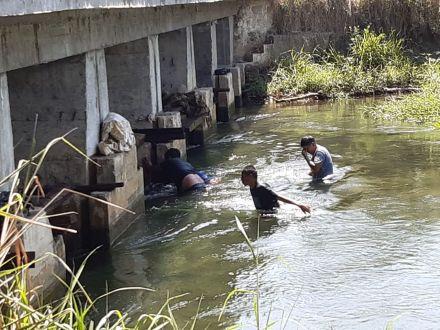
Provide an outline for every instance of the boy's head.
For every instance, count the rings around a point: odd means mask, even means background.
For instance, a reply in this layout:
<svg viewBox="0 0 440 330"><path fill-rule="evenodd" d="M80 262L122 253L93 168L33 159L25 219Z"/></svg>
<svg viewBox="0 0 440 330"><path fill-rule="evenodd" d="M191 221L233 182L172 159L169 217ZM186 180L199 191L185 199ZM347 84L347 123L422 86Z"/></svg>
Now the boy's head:
<svg viewBox="0 0 440 330"><path fill-rule="evenodd" d="M311 154L313 154L316 150L316 141L314 137L310 136L306 136L301 139L300 144L303 150Z"/></svg>
<svg viewBox="0 0 440 330"><path fill-rule="evenodd" d="M181 154L179 150L175 148L171 148L167 150L164 156L165 160L171 159L174 158L180 158L181 156Z"/></svg>
<svg viewBox="0 0 440 330"><path fill-rule="evenodd" d="M242 171L241 178L242 183L246 186L248 186L252 187L256 185L258 176L257 171L255 167L251 165L247 165Z"/></svg>

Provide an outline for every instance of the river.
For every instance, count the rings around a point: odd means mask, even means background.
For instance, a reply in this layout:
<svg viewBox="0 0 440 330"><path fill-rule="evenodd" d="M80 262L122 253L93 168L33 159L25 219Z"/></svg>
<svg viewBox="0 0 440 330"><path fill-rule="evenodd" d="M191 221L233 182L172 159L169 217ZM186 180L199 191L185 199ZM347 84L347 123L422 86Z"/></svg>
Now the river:
<svg viewBox="0 0 440 330"><path fill-rule="evenodd" d="M168 296L187 294L170 303L181 328L197 313L199 300L203 295L196 329L207 328L212 329L235 325L245 329L255 328L252 294L234 296L227 305L224 317L218 323L217 319L228 293L235 289L255 290L258 271L260 299L260 321L264 326L268 318L274 329L384 329L388 322L398 329L431 329L440 327L440 131L416 125L374 122L361 116L360 105L377 102L370 100L354 100L316 105L279 108L262 107L242 110L234 121L219 125L211 131L205 147L192 150L188 158L195 166L221 178L221 183L202 193L188 196L163 198L154 202L147 212L124 234L111 251L89 265L83 281L94 295L104 291L107 284L110 289L126 286L144 286L156 290L152 292L131 291L115 294L109 298L109 308L119 308L134 314L156 312ZM294 206L283 204L275 218L260 219L259 236L257 218L249 191L240 181L241 168L252 163L258 168L260 181L268 184L277 192L311 206L313 210L311 216L305 216ZM316 186L310 184L307 166L300 153L299 141L302 135L312 135L332 153L336 169L336 181ZM257 271L252 255L235 223L235 215L242 222L258 254L260 265Z"/></svg>

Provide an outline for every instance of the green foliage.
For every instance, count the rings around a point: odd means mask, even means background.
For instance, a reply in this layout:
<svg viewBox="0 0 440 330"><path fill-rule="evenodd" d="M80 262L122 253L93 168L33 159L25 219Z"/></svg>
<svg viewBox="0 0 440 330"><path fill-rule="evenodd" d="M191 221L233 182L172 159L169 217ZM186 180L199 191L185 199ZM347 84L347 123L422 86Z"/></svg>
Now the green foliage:
<svg viewBox="0 0 440 330"><path fill-rule="evenodd" d="M349 59L353 65L360 67L363 70L382 69L390 65L395 66L410 61L405 55L403 43L403 39L398 38L394 32L388 35L384 33L376 33L369 27L362 30L356 27L351 34L351 40L349 48Z"/></svg>
<svg viewBox="0 0 440 330"><path fill-rule="evenodd" d="M417 67L406 54L403 45L403 40L398 38L395 34L386 35L382 33L377 34L369 28L362 30L356 28L352 33L350 47L346 56L332 48L320 54L317 50L312 53L300 52L291 52L290 56L279 61L268 87L269 94L276 97L312 92L321 92L331 97L342 97L370 93L379 92L386 87L400 87L410 85L415 79L415 74Z"/></svg>
<svg viewBox="0 0 440 330"><path fill-rule="evenodd" d="M421 92L401 97L396 97L390 98L384 103L375 107L367 107L363 109L366 115L376 119L397 120L409 122L414 122L424 124L429 124L440 129L440 60L430 60L420 67L420 72L417 79L421 88Z"/></svg>

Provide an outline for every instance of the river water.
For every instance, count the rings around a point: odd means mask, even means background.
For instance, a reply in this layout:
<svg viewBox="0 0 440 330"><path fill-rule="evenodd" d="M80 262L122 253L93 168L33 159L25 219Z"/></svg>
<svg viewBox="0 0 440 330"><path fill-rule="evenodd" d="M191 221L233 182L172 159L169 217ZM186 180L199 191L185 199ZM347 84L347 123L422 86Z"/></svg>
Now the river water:
<svg viewBox="0 0 440 330"><path fill-rule="evenodd" d="M109 300L109 308L119 308L134 314L156 312L168 296L187 294L170 303L181 328L197 313L199 299L203 296L196 328L212 329L235 325L245 329L255 328L256 321L253 309L253 295L245 294L233 297L227 305L224 316L218 323L217 319L228 293L235 289L256 290L258 272L260 299L260 321L264 326L268 318L274 329L383 329L389 322L397 329L431 329L440 328L440 132L424 127L371 121L362 117L360 107L370 100L281 108L260 108L244 109L232 123L222 124L212 131L205 147L191 151L188 158L195 166L221 178L222 182L203 193L188 196L163 198L154 202L152 207L124 234L111 251L89 266L84 281L93 294L124 286L143 286L151 288L156 292L124 292L113 295ZM312 206L312 216L305 216L294 206L283 204L275 218L260 219L259 227L249 190L240 183L240 171L247 164L254 164L258 169L260 181L269 184L276 192ZM310 184L307 166L300 154L299 138L310 133L332 153L336 169L336 181L316 186ZM256 267L252 255L236 225L235 216L242 222L259 257L260 267Z"/></svg>

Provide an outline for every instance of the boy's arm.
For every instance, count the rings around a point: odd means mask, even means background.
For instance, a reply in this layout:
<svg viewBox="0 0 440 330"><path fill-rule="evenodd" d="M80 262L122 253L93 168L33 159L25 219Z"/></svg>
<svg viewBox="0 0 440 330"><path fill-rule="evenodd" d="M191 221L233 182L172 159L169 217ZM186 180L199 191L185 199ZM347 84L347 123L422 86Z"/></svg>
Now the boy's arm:
<svg viewBox="0 0 440 330"><path fill-rule="evenodd" d="M304 158L308 164L313 174L315 174L319 172L321 168L322 164L321 162L314 162L310 160L307 156L307 153L304 151L302 151L302 154Z"/></svg>
<svg viewBox="0 0 440 330"><path fill-rule="evenodd" d="M282 202L294 205L298 207L305 213L309 213L311 212L311 208L309 206L296 203L296 202L290 199L277 194L276 195L278 200Z"/></svg>

